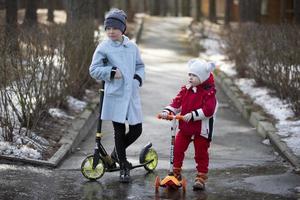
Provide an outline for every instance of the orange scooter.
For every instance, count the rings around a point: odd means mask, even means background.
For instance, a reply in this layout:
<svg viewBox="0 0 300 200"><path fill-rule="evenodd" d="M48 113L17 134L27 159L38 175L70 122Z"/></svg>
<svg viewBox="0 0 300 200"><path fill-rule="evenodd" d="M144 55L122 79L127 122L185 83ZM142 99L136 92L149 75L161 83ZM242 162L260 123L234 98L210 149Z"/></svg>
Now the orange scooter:
<svg viewBox="0 0 300 200"><path fill-rule="evenodd" d="M178 180L174 175L173 168L174 150L174 146L176 131L178 123L178 120L183 120L183 116L179 115L168 115L166 120L170 120L172 121L171 132L171 139L170 158L170 163L169 172L167 176L161 180L159 176L156 177L155 182L155 191L157 192L159 191L159 187L164 187L168 189L176 189L176 190L182 187L184 193L186 191L186 187L187 183L185 178L183 177L182 176L182 180ZM157 115L159 119L163 119L161 115Z"/></svg>

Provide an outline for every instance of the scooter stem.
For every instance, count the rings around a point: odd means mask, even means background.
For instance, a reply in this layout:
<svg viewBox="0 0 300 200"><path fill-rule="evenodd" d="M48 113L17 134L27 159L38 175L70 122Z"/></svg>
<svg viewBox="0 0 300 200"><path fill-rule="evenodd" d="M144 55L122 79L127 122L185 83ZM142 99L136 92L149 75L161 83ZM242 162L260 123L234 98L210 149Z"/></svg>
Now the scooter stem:
<svg viewBox="0 0 300 200"><path fill-rule="evenodd" d="M174 148L175 138L177 126L177 122L176 117L173 117L171 129L171 139L170 154L170 165L169 172L172 173L173 173L173 169L174 153Z"/></svg>
<svg viewBox="0 0 300 200"><path fill-rule="evenodd" d="M175 138L177 126L178 120L183 120L183 116L181 115L167 115L167 117L164 117L160 114L157 116L159 120L160 119L172 120L171 133L171 138L170 155L170 163L169 174L173 174L173 169L174 153L174 148Z"/></svg>

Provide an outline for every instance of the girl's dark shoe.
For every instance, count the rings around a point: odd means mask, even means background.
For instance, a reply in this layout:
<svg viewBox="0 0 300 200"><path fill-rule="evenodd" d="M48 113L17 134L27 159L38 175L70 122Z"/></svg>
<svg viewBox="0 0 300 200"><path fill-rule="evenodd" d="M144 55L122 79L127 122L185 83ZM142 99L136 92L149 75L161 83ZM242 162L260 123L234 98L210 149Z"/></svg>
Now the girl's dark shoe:
<svg viewBox="0 0 300 200"><path fill-rule="evenodd" d="M119 162L115 148L114 149L112 153L111 152L111 157L114 162L119 163Z"/></svg>
<svg viewBox="0 0 300 200"><path fill-rule="evenodd" d="M132 163L130 163L126 158L124 165L125 163L125 168L130 169L128 170L132 169Z"/></svg>
<svg viewBox="0 0 300 200"><path fill-rule="evenodd" d="M126 168L125 164L121 164L121 167L119 181L122 183L129 183L131 181L130 174L130 169L128 168Z"/></svg>
<svg viewBox="0 0 300 200"><path fill-rule="evenodd" d="M114 162L119 164L119 160L117 156L117 155L115 148L111 154L111 157ZM125 164L125 168L126 166L129 170L130 169L132 168L132 164L126 159Z"/></svg>

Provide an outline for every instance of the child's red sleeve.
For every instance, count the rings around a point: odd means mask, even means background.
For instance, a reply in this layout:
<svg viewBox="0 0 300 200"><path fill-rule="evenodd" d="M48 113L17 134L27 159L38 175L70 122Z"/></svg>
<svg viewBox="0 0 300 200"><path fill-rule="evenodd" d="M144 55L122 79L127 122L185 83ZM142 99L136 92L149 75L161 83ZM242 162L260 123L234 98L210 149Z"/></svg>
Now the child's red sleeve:
<svg viewBox="0 0 300 200"><path fill-rule="evenodd" d="M211 90L212 91L209 91L206 98L205 99L204 104L202 109L204 114L206 117L210 117L214 115L216 108L217 104L217 100L215 95L215 91Z"/></svg>
<svg viewBox="0 0 300 200"><path fill-rule="evenodd" d="M179 109L181 107L183 95L184 95L186 91L186 87L182 87L178 94L177 95L172 101L170 105L172 107L176 109Z"/></svg>

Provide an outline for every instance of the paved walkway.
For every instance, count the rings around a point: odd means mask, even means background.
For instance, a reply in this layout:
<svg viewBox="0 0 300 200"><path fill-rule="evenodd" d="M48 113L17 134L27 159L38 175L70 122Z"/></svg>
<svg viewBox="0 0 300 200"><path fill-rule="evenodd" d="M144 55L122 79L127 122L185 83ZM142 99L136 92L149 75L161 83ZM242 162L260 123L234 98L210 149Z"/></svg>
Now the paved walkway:
<svg viewBox="0 0 300 200"><path fill-rule="evenodd" d="M186 64L189 59L193 58L189 51L189 46L187 39L186 28L190 21L190 18L183 18L179 20L176 18L158 18L152 17L146 19L142 36L139 46L146 66L146 80L141 90L144 117L143 132L142 136L128 149L128 155L132 161L138 162L138 155L140 150L148 141L152 142L160 157L159 168L168 168L170 132L170 123L157 119L156 116L171 100L177 93L181 86L187 82L187 68ZM253 127L248 124L234 108L221 90L217 87L217 95L219 103L219 108L216 121L213 141L210 149L211 159L210 168L264 163L276 159L271 148L262 144L261 139ZM113 147L113 130L110 122L103 122L103 131L106 135L102 142L107 145L108 153ZM94 133L80 146L81 152L91 152L94 145ZM193 148L191 144L184 163L186 169L194 169Z"/></svg>
<svg viewBox="0 0 300 200"><path fill-rule="evenodd" d="M241 115L234 107L228 98L221 90L217 85L217 95L219 102L219 106L213 139L210 150L210 172L209 192L217 191L217 193L226 193L228 187L237 197L244 194L247 195L249 190L254 194L261 193L266 193L274 195L290 195L293 188L300 182L300 178L295 176L291 173L290 166L282 163L282 159L275 154L273 149L269 146L262 144L262 139L256 131ZM191 18L168 18L146 17L144 27L139 46L146 66L146 80L141 91L144 116L143 133L141 137L128 149L128 157L133 163L138 162L138 155L140 150L148 141L152 142L159 155L158 173L166 175L169 165L170 129L170 123L157 119L156 116L170 101L177 93L181 85L185 84L187 79L187 68L186 63L192 57L189 51L189 45L186 32L187 27L190 22ZM91 153L94 146L94 133L91 133L89 137L80 145L80 150L67 159L60 167L60 169L78 169L81 162L87 153ZM188 190L190 190L193 181L195 169L193 149L193 145L190 145L184 163L184 175L188 177ZM104 122L103 127L104 136L103 143L109 153L113 147L113 130L110 122ZM239 189L244 190L239 195ZM144 180L154 182L154 177L153 180Z"/></svg>
<svg viewBox="0 0 300 200"><path fill-rule="evenodd" d="M147 67L147 78L142 91L143 106L145 118L144 129L144 134L137 143L136 145L141 145L148 140L152 140L159 153L161 159L168 160L169 154L169 137L170 139L169 122L157 120L155 117L162 108L168 104L177 93L181 85L185 84L187 80L187 61L192 58L189 49L189 45L187 39L186 28L190 21L190 18L185 18L178 20L178 18L159 18L151 17L146 20L140 46L142 51L142 55ZM215 127L215 135L211 147L211 167L225 167L238 165L257 164L262 163L276 159L273 154L272 149L261 144L261 138L255 133L255 129L242 119L240 115L229 102L227 98L218 87L218 99L220 104ZM194 169L193 150L193 146L191 145L186 157L185 168ZM167 162L159 166L167 169Z"/></svg>

